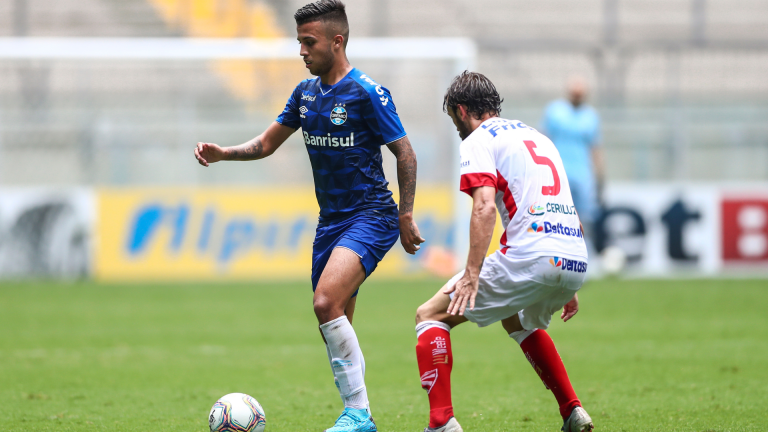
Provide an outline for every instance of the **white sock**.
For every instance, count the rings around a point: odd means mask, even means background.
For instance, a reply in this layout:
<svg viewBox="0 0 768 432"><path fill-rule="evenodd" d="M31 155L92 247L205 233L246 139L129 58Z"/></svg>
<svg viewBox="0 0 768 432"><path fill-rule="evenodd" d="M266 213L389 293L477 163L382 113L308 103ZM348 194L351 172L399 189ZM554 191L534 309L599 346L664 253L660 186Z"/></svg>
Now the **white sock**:
<svg viewBox="0 0 768 432"><path fill-rule="evenodd" d="M431 328L441 328L445 330L450 332L451 328L448 324L438 321L422 321L416 325L415 330L416 328L417 338L421 336L425 332Z"/></svg>
<svg viewBox="0 0 768 432"><path fill-rule="evenodd" d="M365 377L365 370L366 366L364 357L362 353L362 351L360 351L360 356L361 368L363 377L363 381ZM366 408L370 416L371 415L372 415L369 402L367 399L367 390L366 392Z"/></svg>
<svg viewBox="0 0 768 432"><path fill-rule="evenodd" d="M331 354L330 349L326 343L326 350L328 358L329 364L331 368L333 374L334 370L332 362L332 358ZM334 382L337 389L340 392L338 379L336 377L334 373ZM344 400L342 396L342 398L341 397L343 403Z"/></svg>
<svg viewBox="0 0 768 432"><path fill-rule="evenodd" d="M522 344L523 341L529 336L534 333L537 329L534 329L530 330L523 330L510 333L509 334L510 337L514 339L518 344Z"/></svg>
<svg viewBox="0 0 768 432"><path fill-rule="evenodd" d="M338 381L338 388L346 407L358 409L368 409L368 399L363 374L363 364L362 355L356 335L346 316L345 315L319 326L325 338L330 354L332 367L335 377Z"/></svg>

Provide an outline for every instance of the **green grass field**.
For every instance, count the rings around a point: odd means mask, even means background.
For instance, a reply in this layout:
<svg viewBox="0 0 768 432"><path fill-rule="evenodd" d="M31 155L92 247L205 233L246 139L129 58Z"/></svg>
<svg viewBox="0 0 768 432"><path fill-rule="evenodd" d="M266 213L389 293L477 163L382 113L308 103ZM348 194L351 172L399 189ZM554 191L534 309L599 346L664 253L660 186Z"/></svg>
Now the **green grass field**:
<svg viewBox="0 0 768 432"><path fill-rule="evenodd" d="M0 394L2 431L207 431L207 412L218 397L231 392L248 392L261 402L267 412L267 431L320 431L332 424L341 408L312 310L308 283L129 285L2 282L0 286ZM768 408L768 282L741 280L695 280L691 281L591 281L581 292L581 313L569 323L554 322L550 329L579 396L601 431L766 431ZM466 431L560 431L561 422L553 396L544 388L516 345L498 325L483 329L467 323L452 332L455 360L453 382L455 413ZM389 282L372 280L363 287L354 323L367 361L367 382L374 415L381 431L421 431L427 423L428 406L415 361L414 309L441 285L437 280Z"/></svg>

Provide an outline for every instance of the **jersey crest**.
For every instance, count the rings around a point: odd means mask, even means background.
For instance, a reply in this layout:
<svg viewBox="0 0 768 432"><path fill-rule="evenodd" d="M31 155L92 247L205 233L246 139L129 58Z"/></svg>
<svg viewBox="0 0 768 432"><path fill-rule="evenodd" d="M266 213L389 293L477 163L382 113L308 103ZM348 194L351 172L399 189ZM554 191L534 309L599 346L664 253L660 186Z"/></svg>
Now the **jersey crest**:
<svg viewBox="0 0 768 432"><path fill-rule="evenodd" d="M331 110L330 117L331 122L335 125L339 126L345 123L348 117L347 112L343 104L342 106L336 106Z"/></svg>

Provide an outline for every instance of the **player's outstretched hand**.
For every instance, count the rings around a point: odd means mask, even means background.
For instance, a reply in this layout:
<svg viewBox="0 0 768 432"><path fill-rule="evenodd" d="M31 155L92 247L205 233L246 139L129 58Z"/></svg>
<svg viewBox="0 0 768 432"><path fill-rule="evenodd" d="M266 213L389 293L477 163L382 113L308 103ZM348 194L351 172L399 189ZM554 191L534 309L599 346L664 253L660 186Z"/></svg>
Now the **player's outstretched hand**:
<svg viewBox="0 0 768 432"><path fill-rule="evenodd" d="M458 315L463 316L465 309L469 303L470 310L474 310L476 296L478 291L479 283L479 278L477 275L473 276L465 271L464 275L458 280L456 284L443 290L443 294L455 293L448 307L447 312L452 315Z"/></svg>
<svg viewBox="0 0 768 432"><path fill-rule="evenodd" d="M214 163L222 160L224 156L224 150L216 144L198 142L194 152L196 158L200 164L206 167L211 163Z"/></svg>
<svg viewBox="0 0 768 432"><path fill-rule="evenodd" d="M574 297L564 306L563 311L561 315L561 319L566 322L574 316L576 315L579 309L579 303L577 294L574 294Z"/></svg>
<svg viewBox="0 0 768 432"><path fill-rule="evenodd" d="M419 245L426 241L421 236L417 225L411 216L401 215L399 219L400 238L402 246L406 252L413 255L420 249Z"/></svg>

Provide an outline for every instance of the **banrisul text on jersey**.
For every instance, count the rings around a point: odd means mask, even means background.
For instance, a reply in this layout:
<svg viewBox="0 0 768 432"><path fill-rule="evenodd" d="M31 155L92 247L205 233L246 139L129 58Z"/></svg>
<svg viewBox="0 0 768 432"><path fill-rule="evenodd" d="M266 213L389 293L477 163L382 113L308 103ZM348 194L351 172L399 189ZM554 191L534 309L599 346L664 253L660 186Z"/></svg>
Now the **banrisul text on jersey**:
<svg viewBox="0 0 768 432"><path fill-rule="evenodd" d="M316 195L320 210L320 223L346 218L365 210L371 210L397 217L397 207L388 188L382 165L381 146L391 143L406 136L389 91L361 71L353 68L347 75L334 85L324 85L319 78L305 80L298 85L289 99L283 112L277 119L279 123L294 128L301 128L304 141L313 170Z"/></svg>
<svg viewBox="0 0 768 432"><path fill-rule="evenodd" d="M307 132L303 132L305 145L319 146L340 147L354 147L354 132L350 133L350 135L345 137L333 136L330 133L325 136L317 136L311 135Z"/></svg>

